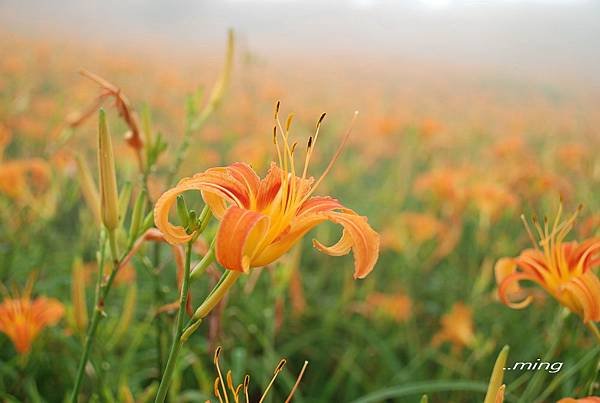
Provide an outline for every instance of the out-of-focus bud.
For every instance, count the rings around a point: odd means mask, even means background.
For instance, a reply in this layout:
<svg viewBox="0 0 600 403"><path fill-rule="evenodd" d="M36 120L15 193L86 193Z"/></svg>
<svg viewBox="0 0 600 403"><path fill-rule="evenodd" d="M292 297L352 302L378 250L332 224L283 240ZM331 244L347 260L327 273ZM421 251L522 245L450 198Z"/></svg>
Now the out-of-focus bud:
<svg viewBox="0 0 600 403"><path fill-rule="evenodd" d="M117 227L119 222L118 199L118 194L116 180L115 164L111 139L108 129L104 110L100 109L99 114L99 132L98 155L100 178L101 208L102 221L107 229L112 231Z"/></svg>
<svg viewBox="0 0 600 403"><path fill-rule="evenodd" d="M142 132L144 136L144 142L148 147L153 144L152 120L149 106L146 104L142 110Z"/></svg>
<svg viewBox="0 0 600 403"><path fill-rule="evenodd" d="M143 190L138 194L131 217L131 221L129 233L129 241L131 246L137 237L140 231L140 227L142 223L143 216L146 204L146 192Z"/></svg>
<svg viewBox="0 0 600 403"><path fill-rule="evenodd" d="M114 348L128 331L134 315L135 314L135 310L137 298L137 287L135 283L128 288L128 289L122 309L121 316L117 325L114 330L111 338L109 342L109 345Z"/></svg>
<svg viewBox="0 0 600 403"><path fill-rule="evenodd" d="M121 401L125 403L135 403L135 400L131 391L129 387L126 383L122 383L119 388L119 401Z"/></svg>
<svg viewBox="0 0 600 403"><path fill-rule="evenodd" d="M143 223L141 231L142 233L144 232L154 225L154 217L153 210L149 211L151 212L148 212L143 221Z"/></svg>
<svg viewBox="0 0 600 403"><path fill-rule="evenodd" d="M497 358L493 369L484 403L502 403L503 399L504 392L503 377L509 351L509 346L505 345L502 349Z"/></svg>
<svg viewBox="0 0 600 403"><path fill-rule="evenodd" d="M230 81L231 72L233 67L233 61L235 42L233 30L229 30L228 33L227 49L226 54L224 67L218 80L212 90L209 101L209 107L217 107L221 101Z"/></svg>
<svg viewBox="0 0 600 403"><path fill-rule="evenodd" d="M132 189L132 184L129 182L125 182L122 186L119 194L118 205L118 210L120 214L119 225L122 226L127 215L129 209L129 205L131 201Z"/></svg>
<svg viewBox="0 0 600 403"><path fill-rule="evenodd" d="M215 83L209 97L208 102L200 114L192 123L191 126L192 131L198 130L219 106L229 85L231 73L233 68L233 63L235 43L235 39L233 30L229 30L228 35L227 48L224 66L218 79Z"/></svg>
<svg viewBox="0 0 600 403"><path fill-rule="evenodd" d="M76 158L78 173L78 177L81 190L83 197L95 220L99 226L102 222L100 210L100 199L97 188L87 164L82 156L78 154Z"/></svg>

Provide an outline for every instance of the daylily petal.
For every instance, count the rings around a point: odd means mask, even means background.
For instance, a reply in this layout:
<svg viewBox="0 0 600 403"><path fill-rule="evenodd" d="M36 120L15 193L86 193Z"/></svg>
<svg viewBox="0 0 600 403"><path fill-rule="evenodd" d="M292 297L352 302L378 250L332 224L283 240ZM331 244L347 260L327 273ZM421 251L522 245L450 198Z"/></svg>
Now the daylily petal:
<svg viewBox="0 0 600 403"><path fill-rule="evenodd" d="M353 212L349 213L333 212L322 212L330 221L342 225L352 241L352 247L355 263L355 267L354 278L364 278L371 272L378 259L380 238L378 233L373 230L368 224L366 217L360 216Z"/></svg>
<svg viewBox="0 0 600 403"><path fill-rule="evenodd" d="M231 206L227 211L223 217L216 239L216 255L218 262L227 269L246 272L250 267L250 260L256 252L256 246L265 233L268 228L269 222L269 218L262 214L252 211L243 209L236 206Z"/></svg>
<svg viewBox="0 0 600 403"><path fill-rule="evenodd" d="M311 198L304 202L297 213L299 217L312 213L331 211L339 209L342 210L349 210L344 207L337 199L331 197L323 196L317 196Z"/></svg>
<svg viewBox="0 0 600 403"><path fill-rule="evenodd" d="M317 225L327 220L325 216L318 214L312 214L293 224L291 228L290 228L279 236L278 239L263 248L253 260L251 265L258 267L268 265L290 250L305 234Z"/></svg>
<svg viewBox="0 0 600 403"><path fill-rule="evenodd" d="M519 281L524 280L529 280L534 281L528 274L519 272L514 272L506 276L499 285L498 292L501 301L506 305L514 309L520 309L524 308L530 304L533 298L531 295L527 295L525 298L518 302L513 302L510 297L515 297L515 290L521 291L521 287L519 285ZM508 291L512 289L512 293Z"/></svg>
<svg viewBox="0 0 600 403"><path fill-rule="evenodd" d="M261 180L258 194L257 199L257 208L259 211L262 210L270 204L274 199L278 193L281 187L282 171L275 163L271 163L271 166L265 178Z"/></svg>
<svg viewBox="0 0 600 403"><path fill-rule="evenodd" d="M175 202L178 195L190 190L201 191L204 199L218 219L222 218L225 212L227 202L232 203L241 207L249 208L258 192L258 177L247 164L237 163L227 167L212 168L202 173L197 174L190 178L184 178L174 187L165 192L156 203L154 213L156 226L162 231L167 241L173 244L185 243L191 239L192 235L186 233L184 227L172 225L169 221L169 211Z"/></svg>
<svg viewBox="0 0 600 403"><path fill-rule="evenodd" d="M64 313L64 305L57 300L53 298L40 297L33 301L32 306L33 319L44 326L56 324L60 320Z"/></svg>
<svg viewBox="0 0 600 403"><path fill-rule="evenodd" d="M216 193L207 191L202 191L202 197L205 202L209 207L213 215L219 220L221 220L228 208L226 200L220 195Z"/></svg>
<svg viewBox="0 0 600 403"><path fill-rule="evenodd" d="M329 197L322 197L321 196L311 198L302 204L298 210L296 219L291 224L289 228L281 233L278 238L264 248L254 260L253 265L258 267L270 264L292 248L294 244L309 231L317 225L327 220L327 217L319 213L336 209L341 209L345 208L336 199Z"/></svg>
<svg viewBox="0 0 600 403"><path fill-rule="evenodd" d="M156 203L154 210L154 219L156 227L160 229L167 241L172 244L179 244L184 243L190 240L192 235L186 233L185 229L183 227L174 225L169 222L169 213L171 208L176 201L177 196L189 190L201 190L198 185L197 181L193 178L185 178L180 181L176 187L170 189L163 193Z"/></svg>
<svg viewBox="0 0 600 403"><path fill-rule="evenodd" d="M193 177L197 182L208 184L202 188L203 192L212 192L224 199L245 208L250 208L254 198L258 191L258 177L252 178L256 175L249 165L242 163L235 163L230 166L211 168L204 172L194 175Z"/></svg>
<svg viewBox="0 0 600 403"><path fill-rule="evenodd" d="M571 298L568 299L575 305L572 309L576 312L581 312L584 323L591 321L600 321L600 281L596 275L590 271L585 274L575 277L565 284L561 285L559 290L568 293Z"/></svg>
<svg viewBox="0 0 600 403"><path fill-rule="evenodd" d="M575 267L583 273L587 272L593 267L600 264L600 238L592 238L583 242L578 246L574 247L573 251L567 258L570 266Z"/></svg>
<svg viewBox="0 0 600 403"><path fill-rule="evenodd" d="M255 203L258 196L260 185L260 179L258 176L250 166L244 163L236 162L226 168L229 175L231 175L238 184L242 190L241 194L243 194L241 200L245 201L245 208L252 208Z"/></svg>
<svg viewBox="0 0 600 403"><path fill-rule="evenodd" d="M343 226L344 232L339 242L331 247L325 247L317 241L312 242L316 249L333 256L344 255L353 249L355 260L355 278L363 278L371 272L378 258L379 246L379 235L368 225L366 217L359 216L351 210L346 208L335 199L330 197L313 197L305 202L299 209L296 221L291 226L289 230L283 234L275 241L262 250L256 260L253 260L253 265L259 266L269 264L285 253L303 236L311 229L322 222L328 220ZM333 210L343 210L339 212Z"/></svg>
<svg viewBox="0 0 600 403"><path fill-rule="evenodd" d="M307 214L320 212L331 211L338 209L342 209L348 211L352 210L347 209L340 204L338 200L330 197L314 197L305 202L301 208L299 213L301 216ZM313 246L318 250L331 256L343 256L350 252L353 245L353 240L348 231L344 229L340 240L335 244L329 247L325 246L317 240L313 240Z"/></svg>
<svg viewBox="0 0 600 403"><path fill-rule="evenodd" d="M502 284L507 277L516 272L517 268L516 261L512 258L500 258L496 263L494 268L495 276L497 284ZM504 296L501 296L501 299L506 300L512 300L511 296L516 296L524 292L517 282L512 281L508 284L504 286L503 291Z"/></svg>
<svg viewBox="0 0 600 403"><path fill-rule="evenodd" d="M348 254L352 248L353 244L353 240L348 231L344 230L340 239L337 243L329 247L324 245L315 239L313 239L313 247L323 253L327 254L331 256L342 256Z"/></svg>

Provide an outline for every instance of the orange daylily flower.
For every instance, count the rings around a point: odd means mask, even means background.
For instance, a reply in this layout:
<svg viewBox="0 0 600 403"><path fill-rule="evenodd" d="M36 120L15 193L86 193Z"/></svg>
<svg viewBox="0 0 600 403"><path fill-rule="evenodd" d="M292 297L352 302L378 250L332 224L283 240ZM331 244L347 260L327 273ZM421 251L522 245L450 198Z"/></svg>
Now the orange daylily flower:
<svg viewBox="0 0 600 403"><path fill-rule="evenodd" d="M584 323L591 321L600 321L600 281L593 270L600 262L600 237L591 238L579 243L575 241L564 242L565 237L572 228L578 213L579 209L569 218L561 223L562 204L551 229L546 219L543 228L539 224L535 223L541 239L538 247L528 226L526 228L534 244L534 248L524 250L517 258L502 258L496 264L495 271L501 301L512 308L518 309L523 308L530 303L533 297L528 291L520 287L519 282L523 280L528 280L539 284L560 303L583 318ZM520 299L519 303L514 301Z"/></svg>
<svg viewBox="0 0 600 403"><path fill-rule="evenodd" d="M0 304L0 332L6 334L12 341L16 349L19 354L25 354L29 352L33 341L37 336L45 327L54 325L60 320L64 313L64 305L54 298L39 297L31 300L31 285L28 285L25 290L22 296L18 296L14 298L6 297Z"/></svg>
<svg viewBox="0 0 600 403"><path fill-rule="evenodd" d="M254 267L261 267L272 263L289 250L310 230L324 221L330 221L342 225L344 229L341 239L333 246L325 246L314 239L313 244L316 249L333 256L345 255L353 249L355 260L354 278L363 278L371 272L378 258L379 246L379 236L369 225L366 218L345 207L335 198L324 196L311 196L331 168L348 138L350 131L348 131L333 158L319 179L307 176L308 165L318 136L320 124L325 115L318 122L315 135L309 139L304 166L301 176L297 176L294 164L294 145L290 146L288 139L290 120L288 119L285 131L279 123L279 130L284 146L279 145L277 127L273 133L279 159L279 165L272 163L266 177L261 179L249 165L238 162L226 167L217 167L181 180L175 187L165 192L156 203L154 213L156 226L162 231L167 241L173 244L185 243L192 239L193 234L187 234L183 227L169 223L169 212L178 195L189 190L199 191L214 215L221 223L216 238L216 258L221 265L230 270L245 272Z"/></svg>
<svg viewBox="0 0 600 403"><path fill-rule="evenodd" d="M590 397L578 398L580 399L570 398L564 398L560 399L557 403L600 403L600 397L588 396Z"/></svg>
<svg viewBox="0 0 600 403"><path fill-rule="evenodd" d="M460 302L453 305L450 312L444 315L441 320L442 328L432 339L432 345L437 346L444 342L448 341L452 343L454 347L458 349L469 346L475 341L471 308Z"/></svg>

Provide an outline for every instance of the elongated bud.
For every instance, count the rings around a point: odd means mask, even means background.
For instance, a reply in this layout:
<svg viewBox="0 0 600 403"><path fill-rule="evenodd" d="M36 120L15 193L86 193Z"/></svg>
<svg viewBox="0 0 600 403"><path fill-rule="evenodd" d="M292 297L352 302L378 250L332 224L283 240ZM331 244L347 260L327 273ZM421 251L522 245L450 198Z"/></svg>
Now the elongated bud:
<svg viewBox="0 0 600 403"><path fill-rule="evenodd" d="M186 230L188 234L192 234L196 233L196 237L198 234L196 231L198 227L198 215L195 210L190 210L189 212L188 225L186 226Z"/></svg>
<svg viewBox="0 0 600 403"><path fill-rule="evenodd" d="M498 392L503 393L502 387L504 370L506 363L509 351L509 346L505 345L499 354L496 360L492 373L485 398L484 403L496 403Z"/></svg>
<svg viewBox="0 0 600 403"><path fill-rule="evenodd" d="M212 212L208 206L206 204L202 211L198 220L199 220L200 225L198 231L200 233L204 232L204 231L210 222L210 221L212 217Z"/></svg>
<svg viewBox="0 0 600 403"><path fill-rule="evenodd" d="M83 197L97 224L100 225L102 221L100 211L100 197L98 193L97 187L93 179L87 164L81 155L77 155L76 159L78 171L78 176L80 187Z"/></svg>
<svg viewBox="0 0 600 403"><path fill-rule="evenodd" d="M140 231L140 227L142 223L143 216L146 205L146 194L145 189L139 192L136 200L132 214L129 235L129 239L130 243L132 245Z"/></svg>
<svg viewBox="0 0 600 403"><path fill-rule="evenodd" d="M108 130L105 113L101 108L99 114L99 130L98 155L100 178L101 209L102 221L108 230L113 230L117 227L119 222L118 201L118 193L117 189L115 165L111 138Z"/></svg>
<svg viewBox="0 0 600 403"><path fill-rule="evenodd" d="M180 339L182 342L186 342L193 333L198 329L202 322L202 319L198 319L185 329Z"/></svg>
<svg viewBox="0 0 600 403"><path fill-rule="evenodd" d="M200 128L211 114L219 107L229 85L231 73L233 68L233 63L235 43L234 33L232 29L228 33L227 49L226 53L224 66L218 79L215 83L209 97L208 102L201 112L192 123L191 126L192 130L196 130Z"/></svg>
<svg viewBox="0 0 600 403"><path fill-rule="evenodd" d="M184 198L183 195L178 195L176 201L177 213L183 227L187 228L190 223L190 215Z"/></svg>
<svg viewBox="0 0 600 403"><path fill-rule="evenodd" d="M127 215L129 206L131 199L132 190L132 186L130 182L126 182L122 187L120 192L118 196L118 210L120 214L119 217L119 225L122 226L126 215Z"/></svg>
<svg viewBox="0 0 600 403"><path fill-rule="evenodd" d="M229 30L228 33L227 48L224 66L220 76L218 80L213 88L209 101L209 105L214 105L215 106L219 104L229 83L232 69L233 67L233 60L235 43L234 34L233 30Z"/></svg>
<svg viewBox="0 0 600 403"><path fill-rule="evenodd" d="M144 218L142 227L141 231L142 233L144 232L154 225L154 215L152 209L151 211L147 213L147 214Z"/></svg>
<svg viewBox="0 0 600 403"><path fill-rule="evenodd" d="M144 143L148 148L153 144L152 131L152 122L150 110L149 106L145 103L142 113L142 132L144 136Z"/></svg>

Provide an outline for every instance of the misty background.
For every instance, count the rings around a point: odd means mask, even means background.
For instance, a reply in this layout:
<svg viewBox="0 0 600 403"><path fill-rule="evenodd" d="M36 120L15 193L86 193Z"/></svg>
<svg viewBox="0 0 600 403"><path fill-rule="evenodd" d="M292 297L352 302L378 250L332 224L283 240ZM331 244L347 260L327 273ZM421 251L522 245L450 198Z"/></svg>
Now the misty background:
<svg viewBox="0 0 600 403"><path fill-rule="evenodd" d="M424 0L400 1L357 0L349 1L237 0L208 1L122 0L88 1L66 0L48 1L0 0L0 18L1 30L29 36L52 36L66 42L88 41L110 46L141 46L163 50L167 58L176 53L187 54L222 50L226 28L233 27L246 48L268 60L297 58L307 64L326 64L331 57L348 57L358 65L376 60L380 63L424 63L487 68L512 74L560 79L566 78L596 86L600 84L600 1L556 0L537 1L499 0L480 1Z"/></svg>

